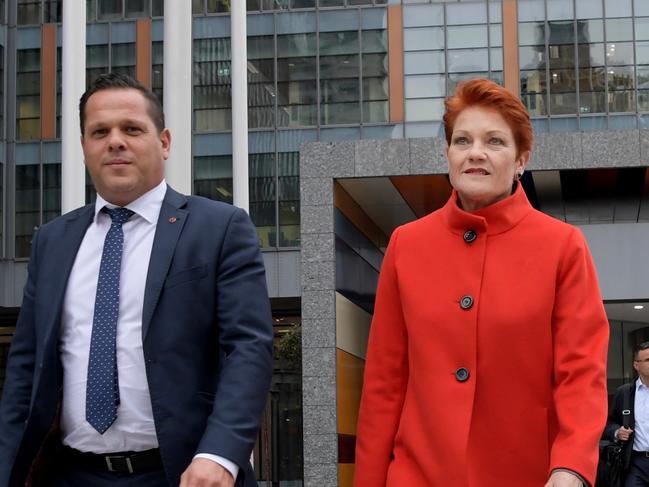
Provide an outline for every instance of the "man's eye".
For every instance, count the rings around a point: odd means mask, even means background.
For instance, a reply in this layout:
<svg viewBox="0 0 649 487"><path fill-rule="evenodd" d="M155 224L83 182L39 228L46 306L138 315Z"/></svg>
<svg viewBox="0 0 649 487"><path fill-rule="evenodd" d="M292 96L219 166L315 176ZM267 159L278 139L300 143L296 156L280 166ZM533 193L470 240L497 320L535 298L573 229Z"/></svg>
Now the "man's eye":
<svg viewBox="0 0 649 487"><path fill-rule="evenodd" d="M107 132L106 129L97 129L92 132L93 137L94 136L97 137L101 137L105 135L106 135Z"/></svg>
<svg viewBox="0 0 649 487"><path fill-rule="evenodd" d="M129 134L133 134L141 132L141 130L137 127L128 127L124 130Z"/></svg>

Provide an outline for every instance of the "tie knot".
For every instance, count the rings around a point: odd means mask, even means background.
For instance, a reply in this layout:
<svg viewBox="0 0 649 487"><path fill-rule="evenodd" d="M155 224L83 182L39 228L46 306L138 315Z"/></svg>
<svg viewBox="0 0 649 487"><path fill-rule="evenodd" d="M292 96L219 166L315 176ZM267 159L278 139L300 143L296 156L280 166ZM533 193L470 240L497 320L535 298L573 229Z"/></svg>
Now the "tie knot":
<svg viewBox="0 0 649 487"><path fill-rule="evenodd" d="M105 207L101 210L109 215L113 223L122 224L129 220L129 218L135 213L131 210L123 207L111 208Z"/></svg>

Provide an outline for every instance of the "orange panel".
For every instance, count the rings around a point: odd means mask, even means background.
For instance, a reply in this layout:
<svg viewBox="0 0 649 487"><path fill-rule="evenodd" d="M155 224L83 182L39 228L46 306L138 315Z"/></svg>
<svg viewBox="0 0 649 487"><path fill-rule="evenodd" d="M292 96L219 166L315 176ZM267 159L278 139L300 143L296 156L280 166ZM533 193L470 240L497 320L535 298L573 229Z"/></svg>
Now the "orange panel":
<svg viewBox="0 0 649 487"><path fill-rule="evenodd" d="M56 64L57 44L56 40L57 32L57 24L45 24L42 26L41 53L41 96L40 100L41 118L41 135L43 139L54 139L56 136L56 90L57 86L56 77Z"/></svg>
<svg viewBox="0 0 649 487"><path fill-rule="evenodd" d="M338 487L353 487L353 481L355 465L353 464L342 464L342 463L338 465Z"/></svg>
<svg viewBox="0 0 649 487"><path fill-rule="evenodd" d="M151 19L138 19L136 26L136 76L139 82L149 89L151 88Z"/></svg>
<svg viewBox="0 0 649 487"><path fill-rule="evenodd" d="M520 94L520 80L518 50L518 29L517 0L503 0L502 8L503 30L503 58L504 80L504 86L518 97Z"/></svg>
<svg viewBox="0 0 649 487"><path fill-rule="evenodd" d="M402 19L403 15L401 5L390 5L388 8L388 47L389 69L389 108L390 122L402 122L404 119L404 71L403 60L404 56L403 39L403 24Z"/></svg>
<svg viewBox="0 0 649 487"><path fill-rule="evenodd" d="M336 349L337 405L338 434L356 435L356 431L362 388L364 367L365 361L346 352L340 349Z"/></svg>
<svg viewBox="0 0 649 487"><path fill-rule="evenodd" d="M362 209L358 204L344 189L337 181L334 184L334 204L343 214L347 218L354 224L356 228L360 231L373 243L379 248L383 248L387 246L388 239L385 235L373 221Z"/></svg>
<svg viewBox="0 0 649 487"><path fill-rule="evenodd" d="M421 176L397 176L389 177L392 183L418 218L426 215L433 211L442 207L450 197L452 189L446 175L423 175Z"/></svg>

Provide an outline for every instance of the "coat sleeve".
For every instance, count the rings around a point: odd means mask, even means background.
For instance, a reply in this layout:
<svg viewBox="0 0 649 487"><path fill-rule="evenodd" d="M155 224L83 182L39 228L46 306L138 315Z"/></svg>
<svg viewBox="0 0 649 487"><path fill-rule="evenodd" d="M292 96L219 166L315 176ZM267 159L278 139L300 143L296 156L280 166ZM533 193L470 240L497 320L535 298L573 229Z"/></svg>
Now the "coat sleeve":
<svg viewBox="0 0 649 487"><path fill-rule="evenodd" d="M265 406L273 369L272 348L273 344L272 318L266 285L265 270L255 229L250 220L243 210L237 209L230 220L219 258L217 293L217 325L219 332L219 347L223 355L213 410L207 421L206 429L195 452L217 455L233 461L244 471L256 440L261 420L261 412Z"/></svg>
<svg viewBox="0 0 649 487"><path fill-rule="evenodd" d="M624 394L628 392L626 390L630 385L623 385L617 389L608 415L607 424L605 429L603 439L611 441L616 441L615 432L622 426L623 420L622 414Z"/></svg>
<svg viewBox="0 0 649 487"><path fill-rule="evenodd" d="M398 233L397 229L392 237L383 262L379 279L375 308L370 330L357 432L355 479L354 483L355 487L385 487L395 436L397 432L404 400L409 371L407 353L408 341L399 290L396 261Z"/></svg>
<svg viewBox="0 0 649 487"><path fill-rule="evenodd" d="M38 235L41 231L37 231L32 240L32 252L28 267L28 277L24 290L23 299L14 337L9 352L2 398L0 402L0 486L8 485L13 466L24 432L26 422L29 413L34 374L36 345L34 315L34 304L36 292Z"/></svg>
<svg viewBox="0 0 649 487"><path fill-rule="evenodd" d="M595 479L598 460L598 444L606 422L607 410L606 367L609 327L600 292L595 269L584 238L577 229L573 229L566 243L557 277L556 293L552 321L554 362L553 369L553 388L554 410L558 424L558 430L551 446L550 471L557 468L567 468L579 473L593 485Z"/></svg>

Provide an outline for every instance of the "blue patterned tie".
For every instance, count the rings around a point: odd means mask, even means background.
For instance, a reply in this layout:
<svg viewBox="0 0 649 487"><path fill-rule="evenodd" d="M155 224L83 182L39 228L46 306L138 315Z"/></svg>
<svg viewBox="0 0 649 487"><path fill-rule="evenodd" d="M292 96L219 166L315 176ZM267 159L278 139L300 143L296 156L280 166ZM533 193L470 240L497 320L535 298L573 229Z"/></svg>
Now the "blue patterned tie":
<svg viewBox="0 0 649 487"><path fill-rule="evenodd" d="M111 209L105 207L101 210L108 214L113 221L105 238L100 267L97 288L89 356L86 393L86 420L102 435L116 419L119 396L116 351L116 337L119 306L120 273L123 243L123 233L122 226L135 212L122 207Z"/></svg>

